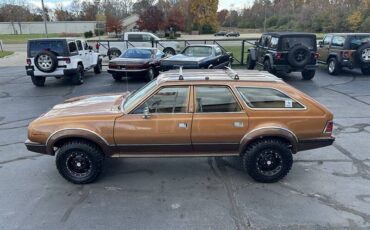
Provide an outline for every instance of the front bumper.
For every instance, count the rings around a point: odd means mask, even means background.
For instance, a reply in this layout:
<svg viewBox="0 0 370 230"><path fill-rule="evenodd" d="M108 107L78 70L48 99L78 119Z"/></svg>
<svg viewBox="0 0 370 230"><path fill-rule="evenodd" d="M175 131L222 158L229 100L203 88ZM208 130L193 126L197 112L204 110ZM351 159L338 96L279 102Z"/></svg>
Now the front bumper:
<svg viewBox="0 0 370 230"><path fill-rule="evenodd" d="M324 147L332 145L335 140L335 138L333 137L328 137L326 138L319 138L307 139L299 140L297 146L297 151L301 151L313 149Z"/></svg>
<svg viewBox="0 0 370 230"><path fill-rule="evenodd" d="M34 66L25 66L26 72L28 76L39 76L46 77L63 76L68 76L77 74L78 72L77 68L75 69L63 69L57 68L54 72L48 73L43 72L39 71L35 71L35 70Z"/></svg>
<svg viewBox="0 0 370 230"><path fill-rule="evenodd" d="M43 154L47 154L47 149L46 145L30 141L31 140L26 140L25 143L26 147L29 151Z"/></svg>
<svg viewBox="0 0 370 230"><path fill-rule="evenodd" d="M319 65L307 65L301 68L293 67L289 65L273 65L272 68L279 72L281 71L282 72L291 72L298 71L309 70L313 70L317 69L317 66Z"/></svg>

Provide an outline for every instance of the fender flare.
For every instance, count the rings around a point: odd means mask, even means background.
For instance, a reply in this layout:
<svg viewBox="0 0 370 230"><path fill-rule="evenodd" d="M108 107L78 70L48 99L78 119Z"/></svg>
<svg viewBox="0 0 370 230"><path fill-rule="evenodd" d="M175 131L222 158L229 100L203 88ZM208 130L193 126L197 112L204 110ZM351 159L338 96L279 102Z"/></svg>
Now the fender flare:
<svg viewBox="0 0 370 230"><path fill-rule="evenodd" d="M268 58L271 64L272 67L274 64L272 54L268 53L270 54L266 54L264 58L264 61L267 57Z"/></svg>
<svg viewBox="0 0 370 230"><path fill-rule="evenodd" d="M245 150L248 145L249 144L258 139L261 139L267 137L276 137L284 139L290 143L293 154L294 153L296 153L298 149L298 139L294 133L288 129L283 127L262 127L253 130L242 137L244 138L241 139L239 153L242 154Z"/></svg>
<svg viewBox="0 0 370 230"><path fill-rule="evenodd" d="M338 60L336 61L340 61L339 57L340 59L340 56L336 53L331 52L331 54L330 52L326 61L327 64L329 60L329 59L333 57L334 57Z"/></svg>
<svg viewBox="0 0 370 230"><path fill-rule="evenodd" d="M82 128L64 128L66 129L61 129L56 131L49 136L47 140L45 145L46 145L47 154L52 155L56 154L55 153L54 148L56 143L61 140L63 139L74 138L78 138L85 139L94 143L98 145L101 149L105 155L107 155L111 152L110 147L110 145L102 136L95 132L88 129Z"/></svg>

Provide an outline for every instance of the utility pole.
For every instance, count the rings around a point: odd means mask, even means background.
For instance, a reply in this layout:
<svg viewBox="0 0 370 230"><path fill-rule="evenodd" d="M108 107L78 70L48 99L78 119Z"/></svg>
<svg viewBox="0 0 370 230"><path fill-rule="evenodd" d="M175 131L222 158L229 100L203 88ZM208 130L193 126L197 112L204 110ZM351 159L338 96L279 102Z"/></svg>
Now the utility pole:
<svg viewBox="0 0 370 230"><path fill-rule="evenodd" d="M41 0L42 5L43 17L45 29L46 37L48 38L47 22L47 20L46 13L44 5L44 0Z"/></svg>
<svg viewBox="0 0 370 230"><path fill-rule="evenodd" d="M266 32L266 2L264 2L264 32Z"/></svg>

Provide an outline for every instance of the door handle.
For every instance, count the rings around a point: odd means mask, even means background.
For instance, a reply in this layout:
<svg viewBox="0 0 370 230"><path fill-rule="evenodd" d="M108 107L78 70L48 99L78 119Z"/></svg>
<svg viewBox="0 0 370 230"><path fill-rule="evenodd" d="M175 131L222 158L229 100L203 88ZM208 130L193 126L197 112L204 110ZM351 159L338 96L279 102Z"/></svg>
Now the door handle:
<svg viewBox="0 0 370 230"><path fill-rule="evenodd" d="M237 122L234 122L234 127L240 128L244 127L244 126L243 122L239 121L235 121Z"/></svg>
<svg viewBox="0 0 370 230"><path fill-rule="evenodd" d="M187 123L179 123L178 126L180 128L185 128L186 130L187 126Z"/></svg>

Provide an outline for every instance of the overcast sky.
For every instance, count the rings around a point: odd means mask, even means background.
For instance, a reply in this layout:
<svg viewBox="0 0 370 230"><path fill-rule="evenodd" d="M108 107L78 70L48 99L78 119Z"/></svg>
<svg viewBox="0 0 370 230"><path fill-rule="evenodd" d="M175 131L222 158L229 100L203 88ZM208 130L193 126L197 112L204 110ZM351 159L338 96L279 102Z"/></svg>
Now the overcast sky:
<svg viewBox="0 0 370 230"><path fill-rule="evenodd" d="M247 5L254 1L252 0L219 0L219 10L224 9L228 9L232 7L233 9L244 8L244 6L249 6ZM55 7L57 3L61 3L64 7L65 6L69 5L72 1L73 0L44 0L45 5L50 8L54 8ZM37 6L41 7L41 0L29 0L27 1Z"/></svg>

